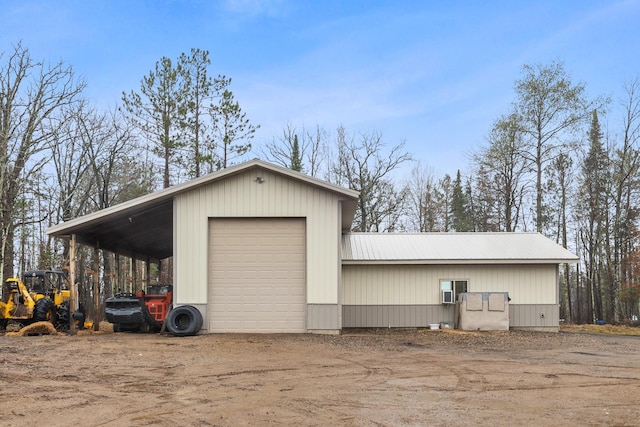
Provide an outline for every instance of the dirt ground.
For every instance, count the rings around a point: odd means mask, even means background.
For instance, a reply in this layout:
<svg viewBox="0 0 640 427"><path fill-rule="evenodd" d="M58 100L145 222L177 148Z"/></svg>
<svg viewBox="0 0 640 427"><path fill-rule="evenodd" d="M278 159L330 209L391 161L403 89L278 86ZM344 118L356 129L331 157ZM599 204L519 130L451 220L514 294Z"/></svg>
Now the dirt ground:
<svg viewBox="0 0 640 427"><path fill-rule="evenodd" d="M162 335L100 332L75 336L49 335L25 337L0 336L0 367L2 388L0 410L3 426L64 425L99 426L209 426L278 425L343 426L578 425L637 426L640 422L640 337L560 333L508 332L464 332L452 330L346 331L341 335L205 335L183 338Z"/></svg>

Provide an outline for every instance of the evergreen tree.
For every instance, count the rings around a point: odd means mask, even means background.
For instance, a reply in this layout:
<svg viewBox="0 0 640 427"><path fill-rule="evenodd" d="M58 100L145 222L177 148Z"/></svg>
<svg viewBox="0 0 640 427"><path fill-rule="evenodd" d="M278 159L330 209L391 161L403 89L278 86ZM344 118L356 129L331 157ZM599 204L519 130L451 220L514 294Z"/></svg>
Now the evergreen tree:
<svg viewBox="0 0 640 427"><path fill-rule="evenodd" d="M463 188L462 183L460 170L458 170L453 185L451 199L450 216L451 214L451 226L455 231L462 232L473 231L472 219L469 215L469 201L467 200L467 196Z"/></svg>
<svg viewBox="0 0 640 427"><path fill-rule="evenodd" d="M589 151L582 164L582 181L580 203L580 209L586 222L581 238L585 253L587 314L583 321L594 321L594 316L598 319L602 318L601 283L601 275L599 271L602 264L604 251L607 210L606 204L607 162L607 155L602 144L602 134L598 118L597 112L593 110L589 136Z"/></svg>
<svg viewBox="0 0 640 427"><path fill-rule="evenodd" d="M291 156L292 156L291 161L291 169L300 172L302 171L302 160L301 156L297 133L294 138Z"/></svg>
<svg viewBox="0 0 640 427"><path fill-rule="evenodd" d="M156 63L155 69L142 79L139 92L123 93L122 98L125 109L131 122L148 137L152 144L151 151L163 160L163 188L168 188L171 184L171 169L185 144L179 139L179 132L185 120L186 109L183 102L185 98L184 86L181 87L180 80L182 69L181 65L174 66L170 58L164 57Z"/></svg>
<svg viewBox="0 0 640 427"><path fill-rule="evenodd" d="M212 161L211 154L216 146L210 147L214 142L210 134L210 129L207 125L205 105L209 102L225 80L221 78L214 80L208 76L208 69L211 64L208 51L193 48L189 56L183 52L178 60L181 72L181 89L185 97L184 101L185 117L181 127L186 149L189 154L185 160L185 166L189 171L191 177L198 177L204 172L204 165Z"/></svg>
<svg viewBox="0 0 640 427"><path fill-rule="evenodd" d="M210 107L210 113L212 117L213 124L214 136L219 143L220 150L218 162L218 168L223 169L227 167L232 159L243 155L251 149L251 145L250 140L254 138L255 133L259 126L251 124L230 90L226 89L222 93L218 102ZM229 78L224 85L227 87L232 80Z"/></svg>

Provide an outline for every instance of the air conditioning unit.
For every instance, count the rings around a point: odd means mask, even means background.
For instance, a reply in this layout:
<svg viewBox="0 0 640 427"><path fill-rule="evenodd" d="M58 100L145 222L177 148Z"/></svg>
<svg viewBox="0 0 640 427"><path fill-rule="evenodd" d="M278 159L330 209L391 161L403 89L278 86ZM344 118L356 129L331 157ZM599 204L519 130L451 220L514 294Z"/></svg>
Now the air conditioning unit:
<svg viewBox="0 0 640 427"><path fill-rule="evenodd" d="M453 304L455 303L454 296L454 291L452 290L442 290L442 303L445 304Z"/></svg>

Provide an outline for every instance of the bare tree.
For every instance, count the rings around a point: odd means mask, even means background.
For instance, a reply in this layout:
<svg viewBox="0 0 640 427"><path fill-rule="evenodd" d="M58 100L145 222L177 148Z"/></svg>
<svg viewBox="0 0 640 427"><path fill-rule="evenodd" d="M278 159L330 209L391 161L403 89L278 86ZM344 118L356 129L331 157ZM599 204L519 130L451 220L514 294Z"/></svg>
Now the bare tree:
<svg viewBox="0 0 640 427"><path fill-rule="evenodd" d="M382 150L384 146L381 135L375 132L360 134L358 139L350 138L342 126L337 131L338 158L332 169L333 176L338 178L337 184L347 183L348 187L360 192L357 211L354 220L354 231L392 231L399 227L397 212L404 206L404 201L407 194L405 188L398 189L392 184L393 173L402 164L412 160L411 155L404 151L404 143L394 146L385 154Z"/></svg>
<svg viewBox="0 0 640 427"><path fill-rule="evenodd" d="M295 140L298 140L299 157L302 163L301 171L311 176L319 177L325 166L328 141L329 137L328 132L318 126L312 131L303 127L300 132L290 123L283 128L281 136L273 137L271 142L266 144L261 151L261 156L269 161L283 166L288 168L293 163Z"/></svg>
<svg viewBox="0 0 640 427"><path fill-rule="evenodd" d="M68 221L86 212L86 206L91 188L86 183L87 173L90 169L90 164L87 160L93 139L87 133L87 121L91 120L89 116L96 113L88 108L85 103L77 105L75 109L67 111L69 118L59 132L53 135L54 141L52 148L51 158L55 171L55 185L58 190L58 201L57 205L59 212L57 217L58 221Z"/></svg>
<svg viewBox="0 0 640 427"><path fill-rule="evenodd" d="M623 264L628 264L627 260L635 258L633 254L636 225L640 216L640 211L636 202L640 196L640 80L637 79L625 85L626 98L622 101L623 109L621 140L615 148L612 160L611 181L611 190L609 203L612 208L611 221L608 225L607 231L611 232L611 237L607 240L605 249L607 254L607 273L610 279L609 286L605 293L604 298L606 305L604 309L606 320L615 321L619 319L619 292L622 287L626 268Z"/></svg>
<svg viewBox="0 0 640 427"><path fill-rule="evenodd" d="M501 202L499 194L495 189L498 185L496 182L497 178L495 172L486 170L481 164L476 169L473 179L473 185L474 191L473 203L476 231L485 232L494 232L504 230L504 227L501 221Z"/></svg>
<svg viewBox="0 0 640 427"><path fill-rule="evenodd" d="M518 225L521 205L526 192L526 176L530 169L530 163L524 155L524 144L522 140L523 135L516 117L512 116L500 118L494 125L489 138L489 145L483 148L474 156L477 166L490 175L489 180L490 190L500 202L498 222L503 230L509 232L515 231Z"/></svg>
<svg viewBox="0 0 640 427"><path fill-rule="evenodd" d="M428 232L439 231L437 228L439 213L440 209L437 204L437 183L430 168L424 167L419 163L414 166L411 172L411 179L408 185L409 192L407 196L409 221L412 225L413 229L420 232Z"/></svg>
<svg viewBox="0 0 640 427"><path fill-rule="evenodd" d="M1 55L0 74L0 162L2 166L0 170L0 236L1 240L0 255L2 262L0 268L0 279L4 282L5 274L13 274L14 251L13 244L16 216L15 204L20 194L25 192L28 179L41 168L48 157L45 153L54 141L53 137L65 122L65 117L61 112L79 101L79 97L85 86L84 82L77 80L71 68L60 62L54 65L34 61L27 49L18 44L8 56Z"/></svg>
<svg viewBox="0 0 640 427"><path fill-rule="evenodd" d="M294 141L297 136L297 129L289 122L282 130L281 135L273 137L271 142L266 144L261 151L262 157L271 162L287 168L291 165L293 157L293 151ZM307 148L304 142L300 146L300 153L303 157Z"/></svg>
<svg viewBox="0 0 640 427"><path fill-rule="evenodd" d="M122 116L119 109L110 112L89 117L83 123L86 138L89 143L87 161L91 169L90 183L91 187L90 198L92 204L91 209L103 209L128 200L150 193L153 189L153 172L149 166L149 162L139 156L140 151L136 144L132 130Z"/></svg>
<svg viewBox="0 0 640 427"><path fill-rule="evenodd" d="M527 65L523 67L523 78L517 81L515 86L517 99L514 105L515 109L514 117L518 119L520 129L528 136L531 147L529 157L535 168L536 180L535 222L537 231L542 232L547 221L544 204L543 172L547 164L554 159L562 147L567 147L569 134L586 121L592 110L600 107L604 102L603 100L587 101L585 94L585 85L581 83L575 85L561 63L555 62L547 66L538 65L534 66Z"/></svg>
<svg viewBox="0 0 640 427"><path fill-rule="evenodd" d="M302 156L307 166L306 173L314 177L319 177L326 167L327 155L327 148L329 136L329 133L318 125L316 125L314 131L303 129L303 145L306 145L305 153Z"/></svg>
<svg viewBox="0 0 640 427"><path fill-rule="evenodd" d="M438 182L438 186L440 190L437 194L437 202L441 210L440 212L441 222L440 229L444 232L449 232L451 228L451 216L450 214L453 189L452 181L450 175L446 174Z"/></svg>
<svg viewBox="0 0 640 427"><path fill-rule="evenodd" d="M571 184L574 176L573 169L573 161L567 153L560 153L551 164L549 186L550 192L554 201L553 206L556 206L555 213L555 226L557 231L555 240L565 248L568 248L568 232L569 226L568 219L570 211L570 205L569 200L574 196ZM565 263L564 268L564 275L560 277L560 303L561 317L573 321L573 312L572 301L574 293L570 282L571 272L569 263Z"/></svg>

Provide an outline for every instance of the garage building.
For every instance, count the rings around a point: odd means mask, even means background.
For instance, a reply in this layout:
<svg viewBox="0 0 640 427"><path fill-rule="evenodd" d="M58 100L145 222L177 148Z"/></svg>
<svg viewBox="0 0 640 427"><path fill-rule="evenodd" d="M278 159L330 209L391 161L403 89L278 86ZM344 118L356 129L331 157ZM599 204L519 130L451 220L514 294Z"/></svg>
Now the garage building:
<svg viewBox="0 0 640 427"><path fill-rule="evenodd" d="M173 256L174 304L192 304L203 313L203 332L303 332L336 333L345 327L422 327L434 322L453 321L453 305L442 303L443 289L454 292L505 291L512 297L511 318L513 327L558 330L558 263L577 262L577 257L538 233L511 233L381 234L349 232L356 208L358 193L303 174L258 160L253 160L242 164L51 227L47 232L55 237L69 238L73 236L81 243L137 258L159 260Z"/></svg>

